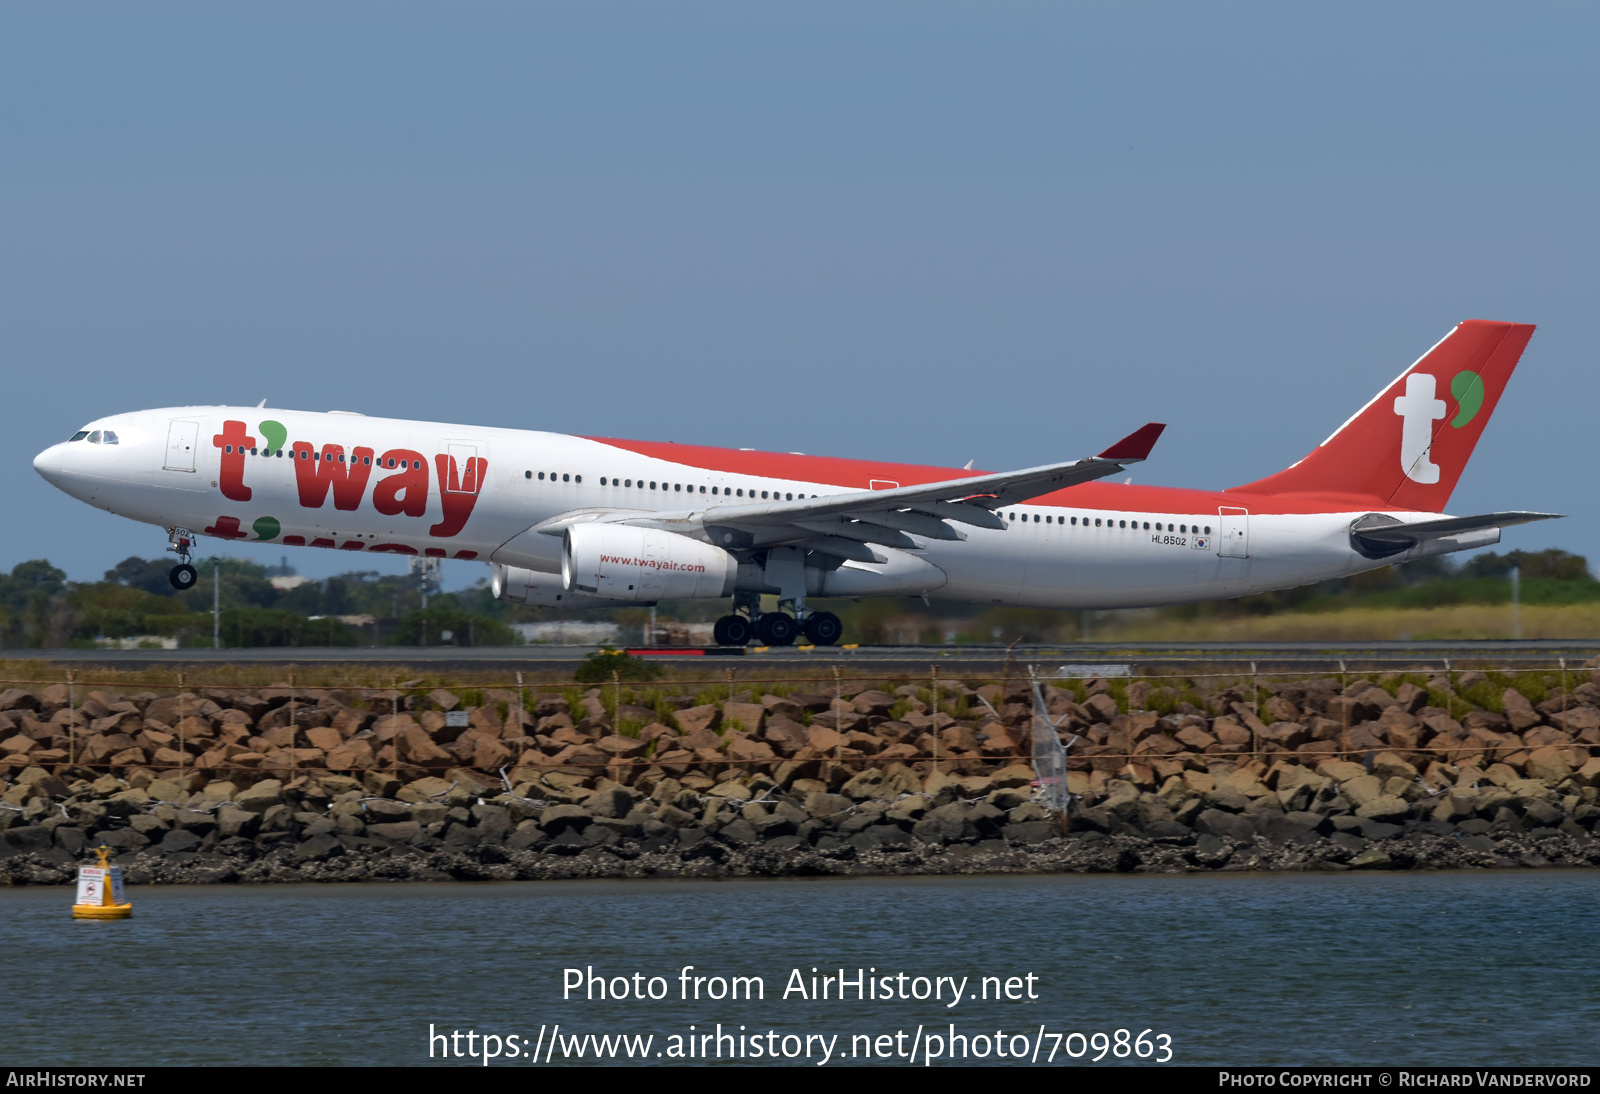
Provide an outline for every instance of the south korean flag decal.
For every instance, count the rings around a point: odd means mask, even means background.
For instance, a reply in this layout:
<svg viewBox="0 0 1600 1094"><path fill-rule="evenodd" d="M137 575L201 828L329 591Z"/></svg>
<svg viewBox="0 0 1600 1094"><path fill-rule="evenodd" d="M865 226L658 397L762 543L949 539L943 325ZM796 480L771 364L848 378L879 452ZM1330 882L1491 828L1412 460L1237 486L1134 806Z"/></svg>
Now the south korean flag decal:
<svg viewBox="0 0 1600 1094"><path fill-rule="evenodd" d="M1192 537L1192 548L1198 550L1208 550L1210 545L1210 535L1196 535Z"/></svg>

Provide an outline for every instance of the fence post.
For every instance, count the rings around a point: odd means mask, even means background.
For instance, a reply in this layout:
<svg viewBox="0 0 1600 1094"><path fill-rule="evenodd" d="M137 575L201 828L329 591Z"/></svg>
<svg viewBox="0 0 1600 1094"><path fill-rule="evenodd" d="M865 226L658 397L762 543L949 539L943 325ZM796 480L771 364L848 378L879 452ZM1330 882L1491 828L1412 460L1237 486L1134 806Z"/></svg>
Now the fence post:
<svg viewBox="0 0 1600 1094"><path fill-rule="evenodd" d="M526 747L525 742L527 735L524 721L525 703L523 671L516 671L517 692L516 717L519 742L517 756L517 766L521 767Z"/></svg>
<svg viewBox="0 0 1600 1094"><path fill-rule="evenodd" d="M187 717L186 708L186 701L183 697L186 693L186 674L182 672L178 673L179 684L179 719L177 727L180 753L185 752L185 739L183 725Z"/></svg>
<svg viewBox="0 0 1600 1094"><path fill-rule="evenodd" d="M836 749L835 762L842 764L842 733L841 729L842 699L842 688L841 673L838 665L833 665L832 669L835 685L835 696L833 706L834 729L836 736Z"/></svg>
<svg viewBox="0 0 1600 1094"><path fill-rule="evenodd" d="M613 668L614 700L612 716L613 720L612 734L620 736L620 671ZM613 782L621 782L618 777L621 773L620 768L614 765L610 771Z"/></svg>
<svg viewBox="0 0 1600 1094"><path fill-rule="evenodd" d="M67 669L67 676L69 699L69 766L75 764L76 746L76 729L75 674L75 670Z"/></svg>
<svg viewBox="0 0 1600 1094"><path fill-rule="evenodd" d="M1347 737L1349 728L1349 713L1347 705L1341 704L1341 744L1340 755L1342 760L1349 761L1348 741ZM1341 691L1348 688L1348 674L1345 660L1341 658L1339 662L1340 669Z"/></svg>
<svg viewBox="0 0 1600 1094"><path fill-rule="evenodd" d="M296 773L295 741L297 734L296 702L294 693L295 679L295 673L291 671L288 676L288 681L290 686L289 717L290 740L289 747L290 769L290 784L294 781Z"/></svg>

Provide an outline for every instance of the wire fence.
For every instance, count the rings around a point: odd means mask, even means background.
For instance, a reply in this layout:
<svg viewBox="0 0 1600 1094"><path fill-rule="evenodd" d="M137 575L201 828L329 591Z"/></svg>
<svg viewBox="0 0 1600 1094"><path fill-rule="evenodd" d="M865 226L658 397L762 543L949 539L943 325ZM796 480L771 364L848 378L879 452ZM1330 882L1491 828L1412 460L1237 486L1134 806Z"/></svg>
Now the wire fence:
<svg viewBox="0 0 1600 1094"><path fill-rule="evenodd" d="M444 770L605 772L622 783L651 768L731 774L790 763L860 768L899 763L973 774L1019 764L1038 769L1041 780L1062 780L1064 771L1113 770L1135 764L1166 772L1199 763L1317 763L1332 759L1368 763L1379 750L1425 761L1492 764L1531 748L1517 736L1494 731L1434 744L1349 746L1349 706L1339 739L1307 752L1277 747L1252 724L1249 740L1212 751L1155 752L1134 740L1090 741L1084 734L1093 723L1057 709L1059 700L1086 701L1091 693L1112 695L1119 715L1155 714L1169 723L1145 726L1146 738L1177 732L1185 718L1203 724L1231 713L1225 702L1209 717L1146 705L1150 690L1167 689L1194 697L1238 691L1258 713L1264 698L1297 683L1336 681L1342 694L1358 673L1134 672L1108 679L1084 672L1066 677L1013 660L998 674L880 671L832 666L795 675L724 667L719 673L630 681L528 680L524 671L465 682L442 679L390 680L387 684L305 683L294 670L271 685L241 685L236 678L178 671L166 676L46 671L0 679L0 692L23 689L45 708L0 711L0 776L31 766L85 772L195 773L210 778L387 774L422 775ZM806 745L785 754L738 755L739 733L721 732L716 746L657 748L660 732L639 744L650 723L620 709L644 704L667 729L684 706L724 705L742 694L807 698L801 723L834 730L826 748ZM1548 717L1565 721L1569 708L1594 707L1600 694L1574 696L1575 687L1600 681L1593 663L1557 658L1550 664L1463 668L1444 659L1437 667L1383 674L1390 686L1431 684L1451 720L1483 708L1460 694L1459 682L1514 685L1537 675L1536 692L1560 696L1561 708ZM904 699L912 740L869 751L861 747L888 715L849 731L842 727L863 690L916 689ZM475 756L461 748L419 764L382 750L413 724L431 739L448 727L443 744L468 736L500 742ZM562 751L539 739L538 704L549 697L566 700L572 723L588 717L591 732ZM940 747L943 731L958 723L1004 728L1007 745L973 752ZM127 724L131 715L146 738L117 757L88 747ZM1558 743L1575 769L1598 753L1600 732ZM969 701L983 684L997 684L1000 706L976 712ZM46 739L21 719L36 714L49 718ZM446 721L429 731L418 716L428 711ZM1034 694L1033 681L1059 689L1052 698ZM331 724L340 711L357 712L340 728ZM151 715L154 702L176 698L158 711L170 721ZM342 755L337 752L353 739L368 742ZM1061 758L1036 735L1048 732ZM256 708L253 717L231 704Z"/></svg>

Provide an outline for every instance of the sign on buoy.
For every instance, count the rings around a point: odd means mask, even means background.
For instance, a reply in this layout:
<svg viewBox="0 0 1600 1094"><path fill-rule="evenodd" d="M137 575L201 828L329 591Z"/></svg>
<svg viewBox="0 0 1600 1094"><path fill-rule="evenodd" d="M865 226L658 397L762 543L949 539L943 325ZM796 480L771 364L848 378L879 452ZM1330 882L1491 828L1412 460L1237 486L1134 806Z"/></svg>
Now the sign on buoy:
<svg viewBox="0 0 1600 1094"><path fill-rule="evenodd" d="M126 918L132 915L131 903L124 900L122 872L120 867L109 865L108 858L111 848L104 846L96 849L100 863L95 867L80 867L76 901L73 907L73 918L107 919Z"/></svg>

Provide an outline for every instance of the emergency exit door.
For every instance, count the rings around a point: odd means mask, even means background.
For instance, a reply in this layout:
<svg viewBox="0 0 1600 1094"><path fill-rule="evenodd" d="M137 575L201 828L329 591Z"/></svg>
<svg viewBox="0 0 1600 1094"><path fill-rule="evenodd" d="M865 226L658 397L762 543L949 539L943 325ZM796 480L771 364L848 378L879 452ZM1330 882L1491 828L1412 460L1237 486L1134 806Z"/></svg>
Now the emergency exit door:
<svg viewBox="0 0 1600 1094"><path fill-rule="evenodd" d="M1219 522L1218 553L1220 557L1249 558L1249 513L1245 508L1219 508Z"/></svg>

